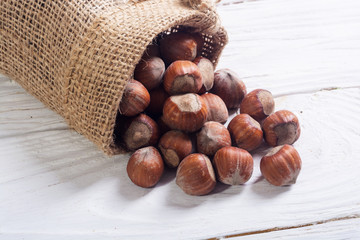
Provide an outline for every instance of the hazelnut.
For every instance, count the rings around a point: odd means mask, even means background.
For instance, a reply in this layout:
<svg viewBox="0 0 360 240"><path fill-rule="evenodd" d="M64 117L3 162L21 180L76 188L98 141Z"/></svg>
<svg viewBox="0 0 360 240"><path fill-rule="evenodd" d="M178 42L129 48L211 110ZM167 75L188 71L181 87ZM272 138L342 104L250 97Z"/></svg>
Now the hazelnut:
<svg viewBox="0 0 360 240"><path fill-rule="evenodd" d="M246 95L241 103L240 108L240 112L248 114L255 119L255 120L260 121L264 119L272 113L274 112L274 104L275 106L274 100L272 95L269 91L261 89L256 89Z"/></svg>
<svg viewBox="0 0 360 240"><path fill-rule="evenodd" d="M197 44L197 56L201 56L202 50L205 42L204 38L202 34L197 32L198 33L193 33L191 34L195 40Z"/></svg>
<svg viewBox="0 0 360 240"><path fill-rule="evenodd" d="M188 135L180 131L176 130L172 130L166 133L160 138L158 146L162 154L163 158L165 162L168 166L173 168L178 166L181 161L182 160L192 152L192 142Z"/></svg>
<svg viewBox="0 0 360 240"><path fill-rule="evenodd" d="M302 162L300 157L298 153L295 148L290 145L285 144L285 145L278 146L270 150L261 160L260 165L260 169L262 174L268 182L276 186L281 186L295 184L296 180L301 169Z"/></svg>
<svg viewBox="0 0 360 240"><path fill-rule="evenodd" d="M140 113L144 111L150 103L150 97L149 93L145 87L139 82L135 80L130 80L127 84L123 94L123 96L120 103L120 113L125 116L135 116Z"/></svg>
<svg viewBox="0 0 360 240"><path fill-rule="evenodd" d="M292 112L285 110L281 110L272 114L266 118L263 122L263 129L265 137L266 142L271 146L276 146L286 144L292 144L299 138L300 134L300 127L298 119Z"/></svg>
<svg viewBox="0 0 360 240"><path fill-rule="evenodd" d="M150 96L150 103L145 111L150 115L153 116L158 116L162 114L163 106L166 100L169 96L169 94L165 92L165 90L161 87L159 87L149 92Z"/></svg>
<svg viewBox="0 0 360 240"><path fill-rule="evenodd" d="M216 152L213 161L215 170L216 170L219 181L225 184L232 185L239 185L244 183L248 181L252 175L254 162L252 157L249 152L240 148L229 146L222 148Z"/></svg>
<svg viewBox="0 0 360 240"><path fill-rule="evenodd" d="M220 148L227 146L231 146L231 139L229 131L227 130L225 126L217 122L211 121L205 123L200 132L197 133L197 148L199 152L209 156L213 156Z"/></svg>
<svg viewBox="0 0 360 240"><path fill-rule="evenodd" d="M159 137L159 130L157 125L155 121L145 114L141 114L136 117L127 120L124 125L123 136L123 141L127 149L132 150L138 149L138 148L156 144Z"/></svg>
<svg viewBox="0 0 360 240"><path fill-rule="evenodd" d="M263 133L260 124L247 114L239 114L232 119L228 125L228 129L233 140L235 145L240 148L242 148L248 151L252 151L261 145L263 138Z"/></svg>
<svg viewBox="0 0 360 240"><path fill-rule="evenodd" d="M207 121L214 121L222 123L226 122L229 116L228 110L223 100L218 96L214 94L210 93L206 93L206 94L201 95L201 97L204 101L208 109L208 114Z"/></svg>
<svg viewBox="0 0 360 240"><path fill-rule="evenodd" d="M142 59L145 59L155 57L159 57L159 58L161 57L160 52L159 46L155 44L150 44L150 46L149 44L143 54Z"/></svg>
<svg viewBox="0 0 360 240"><path fill-rule="evenodd" d="M179 164L176 175L176 184L186 193L190 195L204 195L209 193L215 188L216 182L215 174L211 163L208 157L203 154L196 153L188 156Z"/></svg>
<svg viewBox="0 0 360 240"><path fill-rule="evenodd" d="M188 94L172 96L166 100L164 105L163 112L163 120L170 128L184 131L188 132L192 132L196 131L202 127L206 121L208 113L205 103L199 95L191 93Z"/></svg>
<svg viewBox="0 0 360 240"><path fill-rule="evenodd" d="M155 147L149 147L141 148L133 153L130 158L127 165L127 173L131 181L138 186L146 188L154 186L160 179L163 173L164 168L164 164L160 154Z"/></svg>
<svg viewBox="0 0 360 240"><path fill-rule="evenodd" d="M203 93L207 92L213 87L214 81L214 68L213 64L209 59L202 57L197 57L193 62L196 64L200 71L202 77L202 81L203 83L199 93Z"/></svg>
<svg viewBox="0 0 360 240"><path fill-rule="evenodd" d="M150 57L152 58L141 59L139 63L137 65L134 71L134 78L143 84L146 88L149 91L157 87L161 84L165 70L165 65L162 59L158 57Z"/></svg>
<svg viewBox="0 0 360 240"><path fill-rule="evenodd" d="M202 77L199 68L193 62L187 61L181 61L179 60L172 63L167 69L164 75L164 79L163 84L165 91L171 95L174 95L188 93L197 93L200 89L202 85Z"/></svg>
<svg viewBox="0 0 360 240"><path fill-rule="evenodd" d="M228 109L239 108L242 101L247 92L245 84L240 79L236 73L228 69L223 69L215 72L214 79L214 85L212 89L211 88L211 93L218 95L225 103Z"/></svg>
<svg viewBox="0 0 360 240"><path fill-rule="evenodd" d="M186 60L193 61L197 55L197 43L195 38L191 35L186 33L181 32L177 32L171 34L160 40L160 52L162 57L167 64L169 64L177 60Z"/></svg>

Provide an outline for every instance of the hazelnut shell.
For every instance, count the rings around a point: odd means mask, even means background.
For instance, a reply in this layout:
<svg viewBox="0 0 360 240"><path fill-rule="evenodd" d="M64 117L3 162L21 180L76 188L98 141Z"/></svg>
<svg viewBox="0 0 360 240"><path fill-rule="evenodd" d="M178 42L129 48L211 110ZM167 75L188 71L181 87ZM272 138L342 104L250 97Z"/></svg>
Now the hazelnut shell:
<svg viewBox="0 0 360 240"><path fill-rule="evenodd" d="M301 169L302 162L300 156L294 147L290 145L285 144L285 145L278 146L270 150L261 160L260 165L260 169L262 174L268 182L276 186L281 186L290 185L295 183Z"/></svg>
<svg viewBox="0 0 360 240"><path fill-rule="evenodd" d="M232 119L228 125L228 129L232 138L233 142L237 147L242 148L248 151L251 151L255 149L260 146L263 140L263 132L261 128L260 124L247 114L239 114Z"/></svg>
<svg viewBox="0 0 360 240"><path fill-rule="evenodd" d="M138 150L133 153L130 158L127 165L127 172L130 179L133 183L141 187L147 188L156 185L160 179L163 173L164 169L164 164L160 154L155 147L146 147Z"/></svg>
<svg viewBox="0 0 360 240"><path fill-rule="evenodd" d="M251 177L253 172L253 168L254 162L252 157L249 152L240 148L230 146L224 147L217 151L213 159L214 165L219 181L225 184L232 185L236 185L243 184L248 181Z"/></svg>
<svg viewBox="0 0 360 240"><path fill-rule="evenodd" d="M203 154L196 153L188 156L179 164L176 175L176 184L186 193L190 195L204 195L209 193L215 188L216 182L215 174L211 163L208 157Z"/></svg>
<svg viewBox="0 0 360 240"><path fill-rule="evenodd" d="M286 144L292 144L298 140L301 131L298 119L295 114L287 110L281 110L274 113L269 116L264 120L262 125L266 142L271 146L276 146Z"/></svg>

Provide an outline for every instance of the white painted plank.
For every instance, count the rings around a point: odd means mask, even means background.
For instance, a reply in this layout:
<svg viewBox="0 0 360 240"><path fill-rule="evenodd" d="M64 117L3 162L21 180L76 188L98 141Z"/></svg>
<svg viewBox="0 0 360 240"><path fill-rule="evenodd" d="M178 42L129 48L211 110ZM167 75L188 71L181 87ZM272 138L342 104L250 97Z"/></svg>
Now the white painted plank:
<svg viewBox="0 0 360 240"><path fill-rule="evenodd" d="M343 239L352 240L350 239L356 240L360 238L360 218L354 219L340 220L317 224L314 225L285 230L273 230L270 232L261 233L242 236L226 236L232 240L267 240L276 239L280 240L284 239L289 240L329 240L336 240Z"/></svg>
<svg viewBox="0 0 360 240"><path fill-rule="evenodd" d="M266 1L247 1L243 4L228 4L232 1L224 1L218 8L230 35L230 42L223 55L219 67L229 67L239 72L250 90L259 87L271 90L276 96L277 109L290 109L299 116L302 127L302 136L295 145L303 159L303 169L295 186L282 188L270 186L259 174L259 160L265 148L255 153L255 170L250 182L243 186L233 187L218 186L214 194L202 197L195 197L184 195L174 182L174 172L168 172L155 189L142 189L135 186L128 180L125 169L128 154L107 158L91 143L67 127L62 119L26 93L17 85L0 75L0 239L114 239L120 237L127 239L142 239L146 238L167 239L201 238L223 236L285 226L293 226L356 214L360 214L360 194L358 173L360 169L359 131L360 107L359 71L358 64L360 55L359 14L360 1L320 0L316 1L302 0L291 1L270 0ZM331 87L350 88L301 94Z"/></svg>
<svg viewBox="0 0 360 240"><path fill-rule="evenodd" d="M360 169L359 148L360 89L322 91L312 94L302 94L276 98L277 109L285 108L293 111L299 116L303 132L301 138L295 145L303 158L303 169L295 186L282 188L274 187L261 178L258 167L261 150L255 156L255 170L250 182L242 186L228 188L220 184L212 195L201 197L186 196L174 183L174 172L168 172L157 187L153 189L142 189L135 186L128 180L125 170L127 155L106 158L90 144L75 132L64 130L26 132L32 128L25 128L24 135L16 135L0 139L0 220L1 226L0 231L6 239L23 234L39 239L40 234L43 238L65 239L77 236L110 239L120 236L127 238L141 239L150 236L165 239L173 238L178 239L192 237L197 238L212 237L282 226L295 225L354 214L360 214L360 194L358 173ZM17 121L20 126L29 119L15 116L9 116L5 113L8 108L21 105L16 103L17 95L8 95L9 103L1 102L0 120L4 123L4 114L8 122ZM0 132L7 133L7 126L0 123ZM29 110L29 115L37 114L36 105L35 110ZM43 114L53 114L48 110L44 109ZM18 111L20 116L25 111Z"/></svg>
<svg viewBox="0 0 360 240"><path fill-rule="evenodd" d="M293 1L283 0L253 0L243 1L231 0L223 1L219 4L219 12L222 18L222 22L229 34L229 43L226 47L218 67L235 69L245 80L249 89L260 88L270 89L276 96L299 92L311 92L330 87L360 87L360 70L359 66L360 58L360 2L355 0L297 0ZM233 2L245 2L241 4L229 4Z"/></svg>

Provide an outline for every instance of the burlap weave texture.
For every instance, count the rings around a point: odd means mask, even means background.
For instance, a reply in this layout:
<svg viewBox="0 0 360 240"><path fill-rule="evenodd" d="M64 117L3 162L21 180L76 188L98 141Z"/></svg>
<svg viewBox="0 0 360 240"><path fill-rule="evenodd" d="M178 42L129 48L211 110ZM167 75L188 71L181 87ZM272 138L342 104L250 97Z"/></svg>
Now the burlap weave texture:
<svg viewBox="0 0 360 240"><path fill-rule="evenodd" d="M64 117L69 126L92 141L108 155L119 153L120 149L115 146L113 136L115 121L124 88L128 80L132 78L133 72L145 49L159 33L175 31L179 28L184 28L190 31L203 32L205 40L205 46L202 55L209 58L216 64L219 56L227 41L227 34L221 26L211 1L187 0L149 0L124 2L123 0L54 0L50 1L40 0L0 0L0 72L17 81L20 85L50 108Z"/></svg>

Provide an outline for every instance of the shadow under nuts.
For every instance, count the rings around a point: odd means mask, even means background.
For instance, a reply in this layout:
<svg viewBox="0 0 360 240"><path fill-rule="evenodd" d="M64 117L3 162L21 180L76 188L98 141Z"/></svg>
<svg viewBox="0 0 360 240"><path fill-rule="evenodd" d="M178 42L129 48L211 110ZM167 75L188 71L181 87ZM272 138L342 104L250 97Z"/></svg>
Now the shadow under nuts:
<svg viewBox="0 0 360 240"><path fill-rule="evenodd" d="M182 160L192 152L192 147L193 149L191 138L190 140L189 136L182 132L177 130L173 130L166 133L160 138L158 146L162 154L164 161L168 166L173 168L178 166L181 161Z"/></svg>
<svg viewBox="0 0 360 240"><path fill-rule="evenodd" d="M272 114L265 119L263 123L263 128L266 142L271 146L276 146L286 144L292 144L299 138L300 134L300 127L298 119L295 114L287 110L281 110Z"/></svg>
<svg viewBox="0 0 360 240"><path fill-rule="evenodd" d="M248 181L252 175L253 169L253 159L249 152L245 150L235 147L227 146L229 147L224 147L217 151L215 155L213 160L215 169L217 173L219 181L225 184L232 185L239 185L244 183Z"/></svg>
<svg viewBox="0 0 360 240"><path fill-rule="evenodd" d="M172 96L166 100L164 105L163 112L163 120L171 129L175 129L180 130L187 132L193 132L199 129L203 126L206 121L208 113L207 108L204 102L199 95L191 93L187 93L189 94Z"/></svg>
<svg viewBox="0 0 360 240"><path fill-rule="evenodd" d="M145 187L146 188L154 186L160 179L162 175L164 170L164 166L163 161L159 152L153 147L146 147L140 149L133 153L128 162L127 167L127 172L129 177L133 183L141 187Z"/></svg>
<svg viewBox="0 0 360 240"><path fill-rule="evenodd" d="M209 193L215 188L216 182L215 174L211 163L208 157L203 154L196 153L188 156L182 161L178 167L176 175L176 184L186 193L192 195L204 195Z"/></svg>
<svg viewBox="0 0 360 240"><path fill-rule="evenodd" d="M260 165L260 169L262 174L268 182L276 186L290 185L295 183L301 169L302 162L300 157L298 153L294 147L290 145L285 144L285 145L275 147L268 152L261 160Z"/></svg>

